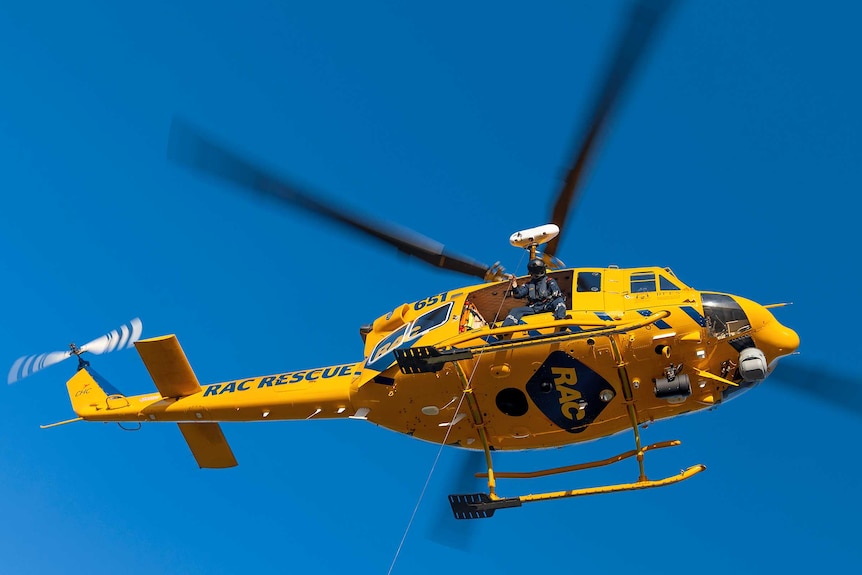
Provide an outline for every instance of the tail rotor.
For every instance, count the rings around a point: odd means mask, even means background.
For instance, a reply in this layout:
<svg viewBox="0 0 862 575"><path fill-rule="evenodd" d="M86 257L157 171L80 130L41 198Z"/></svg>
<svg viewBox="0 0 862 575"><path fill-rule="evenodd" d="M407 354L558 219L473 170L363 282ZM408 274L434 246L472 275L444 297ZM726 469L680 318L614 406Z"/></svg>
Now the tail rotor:
<svg viewBox="0 0 862 575"><path fill-rule="evenodd" d="M81 365L87 363L80 357L84 353L90 353L98 355L132 347L134 343L140 339L142 332L142 323L139 318L135 318L120 327L81 346L70 344L69 350L22 356L14 362L7 376L7 384L13 384L41 370L61 362L73 356L77 356Z"/></svg>

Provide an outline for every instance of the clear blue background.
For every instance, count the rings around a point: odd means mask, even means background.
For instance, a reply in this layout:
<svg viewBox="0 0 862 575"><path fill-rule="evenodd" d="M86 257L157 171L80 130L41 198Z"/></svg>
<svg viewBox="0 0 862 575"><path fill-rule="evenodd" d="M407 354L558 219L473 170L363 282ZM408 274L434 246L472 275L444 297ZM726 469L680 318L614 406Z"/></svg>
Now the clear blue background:
<svg viewBox="0 0 862 575"><path fill-rule="evenodd" d="M433 237L458 252L523 273L522 253L507 244L509 233L545 223L627 2L294 2L219 3L171 0L135 5L113 2L5 2L0 8L0 274L3 296L0 363L89 340L139 315L147 337L176 332L202 383L349 362L363 357L358 327L402 303L470 283L470 278L435 269L295 211L264 202L167 162L165 153L170 120L179 114L263 164L324 191L336 203ZM855 377L860 350L854 303L859 295L857 199L862 183L859 7L853 2L679 2L640 69L604 138L558 253L568 265L669 266L692 287L739 294L764 303L794 301L775 314L802 337L801 356L785 360L779 371L805 363ZM0 390L0 573L388 573L438 451L435 446L357 421L224 424L240 466L226 471L199 470L174 425L151 425L136 433L87 422L43 431L37 425L73 417L63 383L75 369L72 361ZM647 470L656 478L702 461L708 472L666 489L529 505L442 537L436 523L460 463L456 453L444 450L391 572L602 573L854 571L860 561L859 418L811 398L787 392L776 378L717 410L654 425L644 432L647 443L680 437L683 446L651 454ZM500 454L498 468L520 470L600 459L631 447L626 435L581 446L533 453ZM636 479L636 464L626 461L610 469L548 479L535 486L503 481L502 495ZM96 368L127 394L153 389L139 358L132 350L96 358Z"/></svg>

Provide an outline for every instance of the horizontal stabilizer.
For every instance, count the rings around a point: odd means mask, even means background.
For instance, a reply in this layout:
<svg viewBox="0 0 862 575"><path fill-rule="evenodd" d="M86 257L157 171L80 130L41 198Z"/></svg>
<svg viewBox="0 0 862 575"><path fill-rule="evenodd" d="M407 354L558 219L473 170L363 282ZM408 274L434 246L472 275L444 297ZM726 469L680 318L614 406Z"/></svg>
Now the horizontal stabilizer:
<svg viewBox="0 0 862 575"><path fill-rule="evenodd" d="M188 396L201 391L200 385L175 335L169 335L137 341L135 346L162 397L172 398Z"/></svg>
<svg viewBox="0 0 862 575"><path fill-rule="evenodd" d="M177 423L200 468L225 468L237 466L237 462L218 423L208 422L204 423Z"/></svg>

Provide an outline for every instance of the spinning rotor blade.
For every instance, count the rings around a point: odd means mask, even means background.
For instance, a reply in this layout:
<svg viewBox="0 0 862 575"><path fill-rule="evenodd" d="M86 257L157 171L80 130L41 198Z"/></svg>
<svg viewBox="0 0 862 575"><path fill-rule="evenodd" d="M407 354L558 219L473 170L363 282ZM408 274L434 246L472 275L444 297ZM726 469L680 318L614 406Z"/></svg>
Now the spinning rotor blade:
<svg viewBox="0 0 862 575"><path fill-rule="evenodd" d="M33 374L45 368L60 362L76 354L73 348L79 353L89 352L97 355L131 347L135 342L139 340L142 333L142 323L139 318L135 318L119 328L76 348L73 343L69 350L52 352L20 357L15 361L10 369L7 379L7 384L12 384Z"/></svg>
<svg viewBox="0 0 862 575"><path fill-rule="evenodd" d="M447 252L443 245L409 231L396 229L393 225L374 222L362 218L318 199L318 195L304 190L299 186L275 175L248 161L203 135L192 127L180 120L173 119L169 141L168 157L176 162L227 181L246 189L300 208L396 247L399 251L418 258L434 266L485 279L491 271L490 267L470 259Z"/></svg>
<svg viewBox="0 0 862 575"><path fill-rule="evenodd" d="M142 321L138 318L134 318L127 324L122 325L121 327L85 344L79 348L81 352L89 352L97 355L131 347L135 342L139 340L142 333Z"/></svg>
<svg viewBox="0 0 862 575"><path fill-rule="evenodd" d="M584 134L554 205L550 221L560 227L560 234L545 245L544 254L555 255L571 205L576 199L583 174L598 139L607 122L612 108L625 88L627 80L631 77L639 59L646 50L651 38L671 4L673 0L646 0L633 6L627 26L619 40L603 85L593 106Z"/></svg>
<svg viewBox="0 0 862 575"><path fill-rule="evenodd" d="M68 358L72 355L72 351L57 351L46 353L20 357L14 362L7 377L7 383L10 385L40 370L60 362Z"/></svg>
<svg viewBox="0 0 862 575"><path fill-rule="evenodd" d="M816 367L785 359L781 362L772 376L781 388L803 394L807 397L838 408L858 417L862 417L862 377L853 377L846 375L842 375Z"/></svg>

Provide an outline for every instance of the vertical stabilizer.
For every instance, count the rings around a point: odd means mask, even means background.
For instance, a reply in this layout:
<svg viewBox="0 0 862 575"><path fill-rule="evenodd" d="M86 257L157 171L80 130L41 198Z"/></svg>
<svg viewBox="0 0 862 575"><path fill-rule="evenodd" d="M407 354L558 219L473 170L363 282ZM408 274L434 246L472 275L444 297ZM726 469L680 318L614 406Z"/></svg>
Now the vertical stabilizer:
<svg viewBox="0 0 862 575"><path fill-rule="evenodd" d="M107 405L107 394L100 384L105 381L87 366L78 370L74 376L67 383L67 387L73 409L78 416L86 418L106 409ZM111 388L112 393L117 391Z"/></svg>

